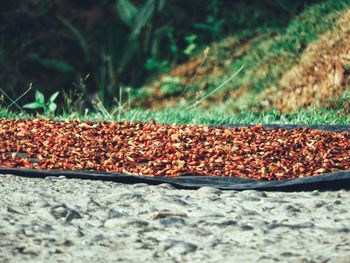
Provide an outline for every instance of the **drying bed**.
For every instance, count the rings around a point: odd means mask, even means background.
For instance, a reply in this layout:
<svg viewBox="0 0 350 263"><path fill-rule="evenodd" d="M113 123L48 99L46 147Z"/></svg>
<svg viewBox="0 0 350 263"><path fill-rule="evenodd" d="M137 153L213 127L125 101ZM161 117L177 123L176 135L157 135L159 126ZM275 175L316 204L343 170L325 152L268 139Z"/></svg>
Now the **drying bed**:
<svg viewBox="0 0 350 263"><path fill-rule="evenodd" d="M196 180L205 186L214 179L222 186L232 183L240 184L255 183L263 184L272 183L282 185L287 181L313 181L317 177L336 179L348 177L350 166L350 127L322 126L318 127L268 126L255 125L251 126L210 127L204 126L159 124L154 123L102 122L97 123L76 121L69 122L35 119L33 120L0 120L0 171L7 171L31 174L39 173L48 175L57 173L71 175L75 174L81 176L98 175L106 177L135 178L149 182L172 182L189 183L189 180Z"/></svg>

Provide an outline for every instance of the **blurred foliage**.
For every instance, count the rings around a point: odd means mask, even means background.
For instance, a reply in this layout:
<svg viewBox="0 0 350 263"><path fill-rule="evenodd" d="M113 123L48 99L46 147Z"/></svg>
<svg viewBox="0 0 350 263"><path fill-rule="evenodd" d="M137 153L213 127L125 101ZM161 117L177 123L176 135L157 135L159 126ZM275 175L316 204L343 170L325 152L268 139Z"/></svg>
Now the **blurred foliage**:
<svg viewBox="0 0 350 263"><path fill-rule="evenodd" d="M84 78L84 85L77 85L85 88L79 91L90 97L98 96L107 108L113 103L113 98L118 97L120 87L129 86L137 88L159 74L168 70L178 63L183 62L207 44L233 33L246 35L257 27L278 28L286 25L292 17L303 9L305 5L318 1L312 0L297 1L279 0L241 0L237 1L223 0L194 1L180 0L176 1L156 0L104 0L100 1L54 0L50 1L36 0L0 1L0 84L12 98L17 98L31 82L47 96L58 90L70 91ZM165 92L177 93L177 82L163 87ZM29 102L32 98L26 98Z"/></svg>

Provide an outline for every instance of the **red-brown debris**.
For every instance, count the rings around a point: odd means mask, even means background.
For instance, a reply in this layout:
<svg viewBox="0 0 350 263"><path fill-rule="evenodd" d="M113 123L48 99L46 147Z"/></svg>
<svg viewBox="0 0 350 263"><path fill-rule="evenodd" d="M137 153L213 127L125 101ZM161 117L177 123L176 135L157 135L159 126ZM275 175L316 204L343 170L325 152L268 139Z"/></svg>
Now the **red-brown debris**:
<svg viewBox="0 0 350 263"><path fill-rule="evenodd" d="M54 169L63 170L91 170L124 173L146 176L162 176L171 177L185 175L225 176L250 178L264 180L276 180L309 176L350 169L350 132L337 133L301 128L290 130L281 129L273 130L267 130L260 126L236 128L225 128L198 126L119 122L101 122L97 123L76 121L68 122L57 122L50 120L34 119L36 120L0 120L0 167L29 168L48 170Z"/></svg>

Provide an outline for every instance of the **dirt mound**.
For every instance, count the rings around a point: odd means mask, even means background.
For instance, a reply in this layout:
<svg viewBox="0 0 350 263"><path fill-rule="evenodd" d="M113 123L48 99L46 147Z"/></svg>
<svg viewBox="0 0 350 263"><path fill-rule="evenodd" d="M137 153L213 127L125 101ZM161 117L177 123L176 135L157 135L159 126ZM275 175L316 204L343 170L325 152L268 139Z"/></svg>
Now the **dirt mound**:
<svg viewBox="0 0 350 263"><path fill-rule="evenodd" d="M330 31L326 33L318 40L307 47L300 59L299 63L286 72L279 82L277 86L269 88L264 94L270 101L270 105L277 107L279 111L284 112L294 111L298 109L313 106L319 107L325 104L327 100L341 96L350 87L350 73L349 69L350 63L350 9L342 13L335 30Z"/></svg>
<svg viewBox="0 0 350 263"><path fill-rule="evenodd" d="M203 56L202 52L182 65L178 65L171 71L162 75L158 79L147 86L149 97L142 96L135 106L157 109L185 104L201 97L228 79L234 69L242 65L246 66L241 74L216 94L205 101L201 106L210 108L223 103L229 112L238 112L245 108L255 111L268 110L275 108L284 113L291 112L304 108L329 106L333 108L342 108L346 114L350 109L350 102L341 98L350 85L350 36L350 10L339 12L332 11L327 19L331 29L319 30L316 24L310 24L314 29L308 33L313 34L318 32L313 41L303 44L303 33L307 24L304 20L309 13L296 19L294 23L290 23L285 30L262 32L258 31L243 38L235 37L229 37L210 46L210 52ZM300 45L299 49L295 51L281 47ZM291 44L290 38L301 39Z"/></svg>

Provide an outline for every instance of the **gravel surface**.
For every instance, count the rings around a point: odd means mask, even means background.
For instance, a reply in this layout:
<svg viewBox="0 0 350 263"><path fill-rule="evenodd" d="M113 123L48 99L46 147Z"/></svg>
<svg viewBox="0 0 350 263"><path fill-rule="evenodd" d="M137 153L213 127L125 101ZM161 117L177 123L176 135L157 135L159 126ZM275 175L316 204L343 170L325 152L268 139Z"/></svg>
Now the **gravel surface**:
<svg viewBox="0 0 350 263"><path fill-rule="evenodd" d="M350 254L350 213L349 209L350 191L320 192L316 191L292 193L247 191L221 191L213 188L205 187L195 191L177 190L166 184L151 186L143 184L127 185L110 182L70 179L62 177L30 178L8 175L0 175L0 262L141 262L252 262L349 262Z"/></svg>

